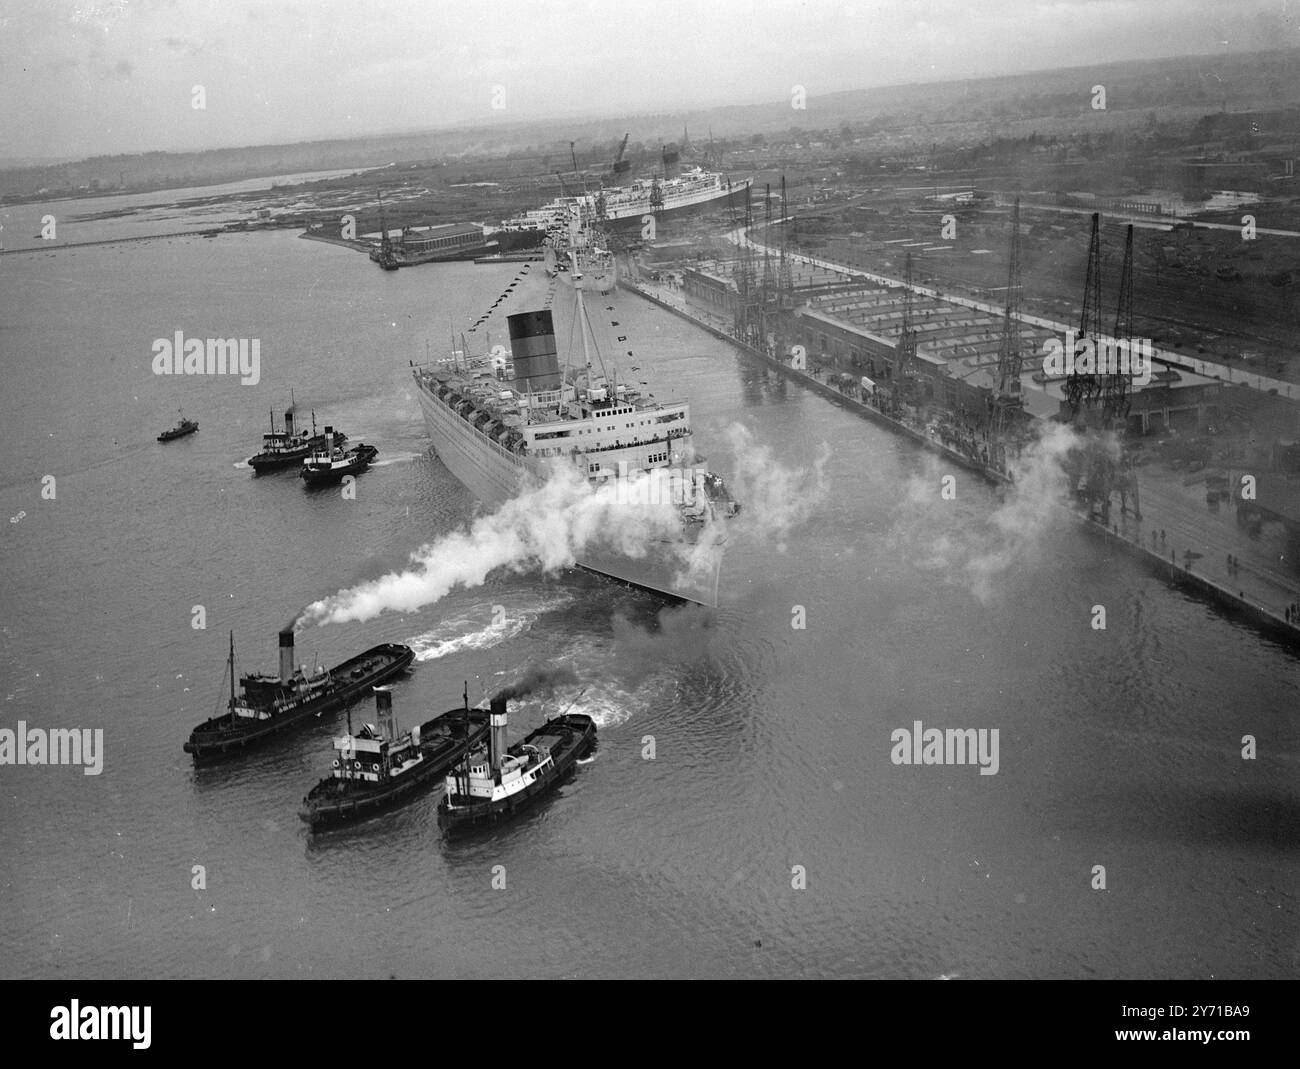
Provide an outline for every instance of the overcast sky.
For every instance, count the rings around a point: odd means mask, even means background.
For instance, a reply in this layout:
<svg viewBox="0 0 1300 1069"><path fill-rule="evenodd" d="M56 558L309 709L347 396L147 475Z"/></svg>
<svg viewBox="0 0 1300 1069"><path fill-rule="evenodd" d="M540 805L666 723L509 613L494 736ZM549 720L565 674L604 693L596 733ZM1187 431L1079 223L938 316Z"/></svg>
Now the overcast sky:
<svg viewBox="0 0 1300 1069"><path fill-rule="evenodd" d="M851 88L1020 72L1119 60L1297 46L1300 0L754 0L106 0L0 0L0 158L57 157L271 143L432 127L461 122L660 110L789 98L793 85L805 86L809 96ZM206 108L192 107L194 86L203 86Z"/></svg>

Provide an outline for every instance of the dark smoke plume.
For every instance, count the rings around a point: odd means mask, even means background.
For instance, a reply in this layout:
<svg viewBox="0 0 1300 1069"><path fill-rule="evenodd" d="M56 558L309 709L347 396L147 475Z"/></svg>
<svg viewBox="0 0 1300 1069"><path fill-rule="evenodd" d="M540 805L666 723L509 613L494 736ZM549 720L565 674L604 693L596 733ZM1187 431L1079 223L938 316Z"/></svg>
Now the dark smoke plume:
<svg viewBox="0 0 1300 1069"><path fill-rule="evenodd" d="M538 666L528 670L522 678L501 690L494 695L492 700L516 700L537 692L549 693L560 685L578 683L578 678L575 672L567 666L547 667Z"/></svg>

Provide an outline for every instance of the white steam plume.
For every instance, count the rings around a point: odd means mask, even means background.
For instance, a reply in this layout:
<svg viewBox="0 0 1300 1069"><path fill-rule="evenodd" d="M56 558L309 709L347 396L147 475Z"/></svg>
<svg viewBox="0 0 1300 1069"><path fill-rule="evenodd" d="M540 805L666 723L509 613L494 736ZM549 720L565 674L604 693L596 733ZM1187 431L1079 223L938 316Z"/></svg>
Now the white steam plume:
<svg viewBox="0 0 1300 1069"><path fill-rule="evenodd" d="M682 531L678 515L672 503L630 506L619 502L613 484L595 488L574 468L558 466L547 482L508 501L493 513L479 517L467 530L453 531L411 553L409 567L357 585L309 605L299 617L299 626L369 620L387 610L412 612L437 601L457 586L469 588L481 585L492 571L504 567L516 572L538 570L549 572L573 565L586 549L601 545L635 557L645 556L650 541L674 541ZM682 545L684 566L694 547Z"/></svg>
<svg viewBox="0 0 1300 1069"><path fill-rule="evenodd" d="M451 532L411 553L409 566L344 590L307 606L297 618L297 627L371 619L385 611L413 612L443 598L451 589L478 587L496 569L551 572L574 565L588 550L609 549L637 559L652 551L670 553L677 566L677 583L706 591L717 571L723 544L752 539L783 544L791 529L804 519L827 489L823 471L830 450L825 446L811 473L777 464L771 449L756 445L747 429L735 424L728 432L736 459L736 472L728 481L742 511L735 519L708 518L693 540L685 540L679 511L667 495L648 495L634 504L622 500L615 480L595 487L574 467L558 462L545 484L529 489L473 522L469 529ZM635 481L627 495L635 499Z"/></svg>
<svg viewBox="0 0 1300 1069"><path fill-rule="evenodd" d="M824 469L832 454L829 445L824 442L811 470L790 468L778 462L771 447L757 444L749 430L741 424L734 424L726 431L734 457L735 470L730 482L733 493L742 510L728 525L729 538L739 541L750 540L775 544L784 553L786 540L793 529L806 520L829 491Z"/></svg>
<svg viewBox="0 0 1300 1069"><path fill-rule="evenodd" d="M926 475L913 477L905 489L900 516L891 533L892 544L923 569L940 570L969 589L970 593L984 605L993 600L998 580L1013 570L1037 565L1054 526L1065 520L1059 508L1068 497L1067 457L1083 443L1074 430L1063 424L1047 423L1011 464L1014 483L1005 489L1002 501L979 529L951 522L950 506L939 499L940 476L949 473L930 457Z"/></svg>
<svg viewBox="0 0 1300 1069"><path fill-rule="evenodd" d="M1072 427L1050 422L1010 466L1014 483L989 520L990 534L981 551L975 552L965 563L965 571L975 596L985 605L991 600L996 579L1014 567L1037 565L1048 531L1064 518L1057 508L1064 503L1069 489L1065 463L1068 454L1082 442Z"/></svg>

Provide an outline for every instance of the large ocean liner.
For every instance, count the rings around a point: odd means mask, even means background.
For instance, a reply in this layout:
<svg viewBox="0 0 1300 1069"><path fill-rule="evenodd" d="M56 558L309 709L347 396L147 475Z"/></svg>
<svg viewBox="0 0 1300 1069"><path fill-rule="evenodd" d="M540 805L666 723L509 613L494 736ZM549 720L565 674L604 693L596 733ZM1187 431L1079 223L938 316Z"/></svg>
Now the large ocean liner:
<svg viewBox="0 0 1300 1069"><path fill-rule="evenodd" d="M559 366L552 313L544 308L508 316L511 351L471 357L464 346L447 359L413 369L417 393L436 452L451 473L486 504L497 507L532 484L540 485L557 466L573 465L593 484L643 471L657 488L667 483L679 491L657 498L675 507L673 527L633 552L602 545L589 546L577 559L578 567L678 599L716 606L726 519L738 509L722 479L712 472L686 467L694 462L688 401L659 401L606 373L583 302L583 281L571 255L570 268L574 275L575 325L582 338L581 365Z"/></svg>
<svg viewBox="0 0 1300 1069"><path fill-rule="evenodd" d="M565 223L575 213L582 222L594 222L614 231L641 230L645 215L653 215L657 221L722 207L744 210L746 191L752 184L753 178L731 178L719 172L705 171L697 167L674 176L637 178L625 186L611 186L575 195L562 196L541 207L504 221L503 230L536 230L545 232L558 223Z"/></svg>

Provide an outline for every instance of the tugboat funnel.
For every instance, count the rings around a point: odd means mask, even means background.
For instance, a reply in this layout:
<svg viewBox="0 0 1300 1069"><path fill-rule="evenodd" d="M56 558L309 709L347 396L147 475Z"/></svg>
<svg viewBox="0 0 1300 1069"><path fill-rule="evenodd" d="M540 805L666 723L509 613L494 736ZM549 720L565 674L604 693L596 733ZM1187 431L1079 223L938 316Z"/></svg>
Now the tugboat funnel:
<svg viewBox="0 0 1300 1069"><path fill-rule="evenodd" d="M292 408L285 411L284 416L285 433L289 438L293 438L295 426L294 411Z"/></svg>
<svg viewBox="0 0 1300 1069"><path fill-rule="evenodd" d="M294 668L294 632L291 626L279 632L280 682L287 686L292 679Z"/></svg>
<svg viewBox="0 0 1300 1069"><path fill-rule="evenodd" d="M507 749L507 698L496 696L491 699L490 706L490 749L491 765L494 770L499 771Z"/></svg>
<svg viewBox="0 0 1300 1069"><path fill-rule="evenodd" d="M384 738L390 742L396 739L396 724L392 708L392 700L391 689L386 686L377 686L373 688L375 695L379 726Z"/></svg>

